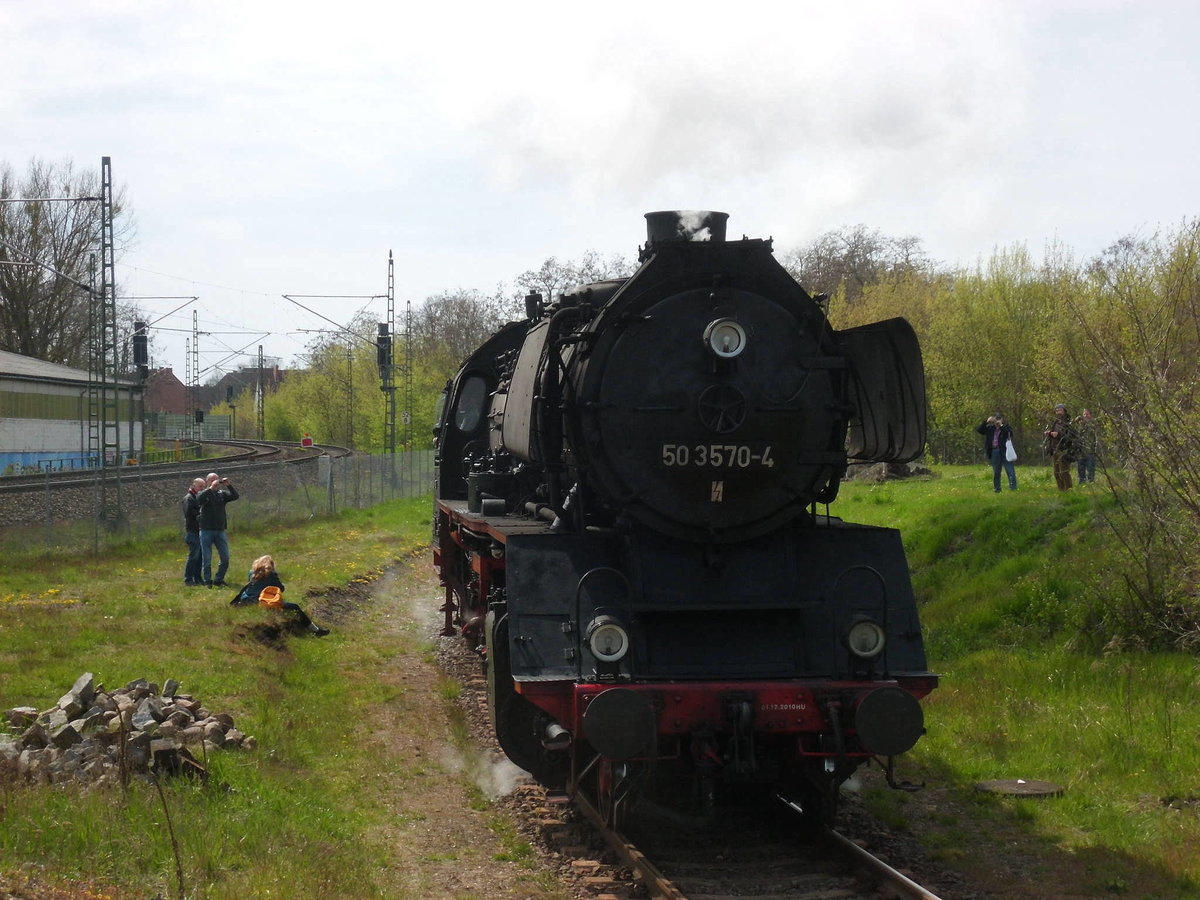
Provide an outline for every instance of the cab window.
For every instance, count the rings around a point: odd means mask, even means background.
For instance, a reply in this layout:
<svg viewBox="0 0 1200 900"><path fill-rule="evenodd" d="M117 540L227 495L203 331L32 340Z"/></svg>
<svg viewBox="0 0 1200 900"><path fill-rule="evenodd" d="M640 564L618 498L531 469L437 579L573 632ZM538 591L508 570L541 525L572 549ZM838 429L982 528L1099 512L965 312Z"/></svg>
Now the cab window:
<svg viewBox="0 0 1200 900"><path fill-rule="evenodd" d="M482 421L485 413L485 408L488 397L488 387L485 379L479 376L471 376L463 383L455 410L454 424L459 431L466 433L474 432Z"/></svg>

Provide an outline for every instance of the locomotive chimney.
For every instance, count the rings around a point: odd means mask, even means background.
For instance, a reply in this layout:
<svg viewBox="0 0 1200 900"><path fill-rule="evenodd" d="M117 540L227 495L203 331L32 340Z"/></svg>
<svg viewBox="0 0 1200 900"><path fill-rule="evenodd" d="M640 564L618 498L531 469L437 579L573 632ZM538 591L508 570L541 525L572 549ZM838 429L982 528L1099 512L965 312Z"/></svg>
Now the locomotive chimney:
<svg viewBox="0 0 1200 900"><path fill-rule="evenodd" d="M728 213L700 210L684 210L682 211L662 211L646 213L647 227L647 237L649 242L687 241L725 241Z"/></svg>

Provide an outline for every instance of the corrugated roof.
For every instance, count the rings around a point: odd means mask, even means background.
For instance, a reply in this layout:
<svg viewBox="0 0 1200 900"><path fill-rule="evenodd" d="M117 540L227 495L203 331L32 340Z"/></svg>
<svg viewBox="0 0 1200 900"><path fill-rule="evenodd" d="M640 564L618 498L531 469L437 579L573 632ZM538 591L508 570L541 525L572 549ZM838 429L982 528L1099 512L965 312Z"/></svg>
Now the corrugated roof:
<svg viewBox="0 0 1200 900"><path fill-rule="evenodd" d="M49 362L0 349L0 376L13 376L48 380L90 382L90 376L87 371ZM128 380L118 379L118 383L129 384Z"/></svg>

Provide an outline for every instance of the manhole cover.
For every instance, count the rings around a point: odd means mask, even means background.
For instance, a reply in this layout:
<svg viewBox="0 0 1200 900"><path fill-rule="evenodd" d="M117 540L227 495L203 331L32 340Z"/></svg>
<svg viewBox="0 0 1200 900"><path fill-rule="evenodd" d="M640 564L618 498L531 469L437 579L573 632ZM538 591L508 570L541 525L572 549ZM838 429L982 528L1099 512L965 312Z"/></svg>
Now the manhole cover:
<svg viewBox="0 0 1200 900"><path fill-rule="evenodd" d="M999 779L976 783L976 789L981 791L1018 796L1042 797L1057 796L1063 794L1063 788L1059 785L1047 781L1026 779Z"/></svg>

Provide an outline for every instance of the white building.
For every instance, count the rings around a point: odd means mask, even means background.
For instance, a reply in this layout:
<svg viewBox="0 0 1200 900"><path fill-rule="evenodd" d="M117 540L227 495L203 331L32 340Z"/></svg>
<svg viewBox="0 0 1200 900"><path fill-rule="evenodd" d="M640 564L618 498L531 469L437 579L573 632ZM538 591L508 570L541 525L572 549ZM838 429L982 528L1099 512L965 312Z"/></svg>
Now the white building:
<svg viewBox="0 0 1200 900"><path fill-rule="evenodd" d="M109 445L109 464L119 464L138 455L142 446L142 388L138 382L123 380L109 386L107 412L93 411L89 372L0 350L0 473L7 474L33 470L98 467L100 452L91 448ZM110 420L101 434L99 419L103 414Z"/></svg>

